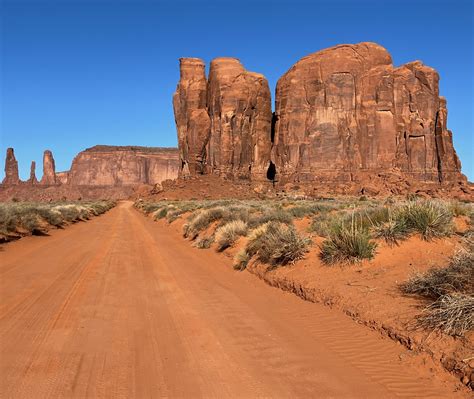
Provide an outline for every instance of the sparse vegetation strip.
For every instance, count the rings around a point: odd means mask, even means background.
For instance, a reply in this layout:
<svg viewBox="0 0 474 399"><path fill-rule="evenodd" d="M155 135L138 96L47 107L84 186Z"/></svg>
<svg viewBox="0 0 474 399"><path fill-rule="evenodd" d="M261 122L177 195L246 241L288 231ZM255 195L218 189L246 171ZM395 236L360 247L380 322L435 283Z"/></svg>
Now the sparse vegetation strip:
<svg viewBox="0 0 474 399"><path fill-rule="evenodd" d="M0 236L4 242L26 235L44 234L50 229L54 227L59 228L71 223L83 220L87 220L94 216L98 216L115 206L115 201L102 201L45 203L23 202L10 202L0 203Z"/></svg>

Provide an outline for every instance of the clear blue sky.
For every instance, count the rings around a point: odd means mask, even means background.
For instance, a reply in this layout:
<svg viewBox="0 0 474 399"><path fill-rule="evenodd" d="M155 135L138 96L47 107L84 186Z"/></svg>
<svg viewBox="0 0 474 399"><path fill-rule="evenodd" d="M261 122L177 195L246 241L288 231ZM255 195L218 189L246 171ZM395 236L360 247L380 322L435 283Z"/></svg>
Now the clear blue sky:
<svg viewBox="0 0 474 399"><path fill-rule="evenodd" d="M4 176L3 165L6 147L14 147L22 179L28 178L30 161L37 160L37 175L41 176L42 151L51 148L55 157L58 171L69 169L73 157L80 151L95 144L173 146L177 144L171 98L179 78L178 57L201 57L207 62L218 55L239 57L247 69L262 73L267 77L273 92L278 78L302 56L336 44L369 41L380 43L391 52L395 65L418 59L437 69L441 76L440 91L448 100L449 128L453 130L455 147L462 161L464 174L474 181L473 130L473 10L471 0L429 1L252 1L137 1L1 0L1 118L0 179Z"/></svg>

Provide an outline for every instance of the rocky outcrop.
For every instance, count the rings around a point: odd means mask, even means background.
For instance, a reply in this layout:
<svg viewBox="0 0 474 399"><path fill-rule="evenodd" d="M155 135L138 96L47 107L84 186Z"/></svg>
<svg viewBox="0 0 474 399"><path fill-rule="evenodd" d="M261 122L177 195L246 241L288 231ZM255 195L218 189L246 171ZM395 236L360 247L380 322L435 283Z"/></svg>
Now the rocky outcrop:
<svg viewBox="0 0 474 399"><path fill-rule="evenodd" d="M185 58L180 60L180 80L173 99L181 161L181 176L209 173L215 173L228 178L252 178L256 180L264 178L270 162L271 142L271 98L268 84L263 75L246 71L238 59L232 58L217 58L211 62L208 82L206 80L203 60Z"/></svg>
<svg viewBox="0 0 474 399"><path fill-rule="evenodd" d="M82 151L74 158L71 168L66 177L68 185L77 186L122 186L159 183L167 179L174 179L178 177L179 161L178 149L174 148L141 147L129 146L106 146L100 145Z"/></svg>
<svg viewBox="0 0 474 399"><path fill-rule="evenodd" d="M207 171L207 150L210 134L210 120L207 109L207 82L205 74L205 65L202 60L194 58L180 58L180 80L176 91L173 97L173 103L175 118L177 129L180 164L179 172L181 176L186 177L190 175L203 174Z"/></svg>
<svg viewBox="0 0 474 399"><path fill-rule="evenodd" d="M34 161L31 162L30 171L30 176L27 182L27 183L32 184L38 184L38 181L36 177L36 162Z"/></svg>
<svg viewBox="0 0 474 399"><path fill-rule="evenodd" d="M45 185L54 185L58 183L55 172L55 162L51 150L45 150L43 157L43 175L41 179L40 184Z"/></svg>
<svg viewBox="0 0 474 399"><path fill-rule="evenodd" d="M20 183L18 168L18 163L15 157L13 148L7 148L6 154L5 165L5 177L2 183L6 185L15 185Z"/></svg>
<svg viewBox="0 0 474 399"><path fill-rule="evenodd" d="M329 183L354 187L361 183L363 192L378 192L377 184L409 187L412 181L429 184L436 183L458 184L467 180L461 173L461 165L453 147L452 134L447 128L446 100L439 93L437 71L417 61L397 67L393 66L390 54L382 47L374 43L362 43L354 45L340 45L306 56L295 64L279 79L276 90L275 113L271 114L270 95L266 79L262 75L246 71L236 58L217 58L211 62L209 77L206 83L204 62L196 58L180 60L181 77L173 100L177 127L181 162L181 175L185 176L203 173L215 173L228 178L261 179L277 180L280 186L293 182Z"/></svg>
<svg viewBox="0 0 474 399"><path fill-rule="evenodd" d="M388 172L400 173L403 177L426 182L451 182L465 179L460 172L461 166L453 147L451 133L446 126L447 111L445 99L439 96L437 71L417 61L395 68L388 52L382 47L373 43L362 43L355 45L342 45L320 51L303 58L279 79L276 91L275 126L273 156L281 180L306 181L335 181L348 182Z"/></svg>
<svg viewBox="0 0 474 399"><path fill-rule="evenodd" d="M59 183L65 185L63 184L67 184L68 180L69 171L64 171L62 172L57 172L56 174L56 178L58 182Z"/></svg>
<svg viewBox="0 0 474 399"><path fill-rule="evenodd" d="M271 139L271 97L267 81L263 75L246 71L240 62L234 58L217 58L211 62L209 77L208 109L211 120L211 134L209 146L209 161L211 169L226 177L249 178L264 178L270 161Z"/></svg>

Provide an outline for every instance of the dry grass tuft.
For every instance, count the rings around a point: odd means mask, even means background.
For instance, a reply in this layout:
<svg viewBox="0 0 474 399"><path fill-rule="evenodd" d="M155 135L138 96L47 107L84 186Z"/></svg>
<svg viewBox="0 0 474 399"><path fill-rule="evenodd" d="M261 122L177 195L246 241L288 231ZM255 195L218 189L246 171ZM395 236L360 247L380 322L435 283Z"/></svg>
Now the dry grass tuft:
<svg viewBox="0 0 474 399"><path fill-rule="evenodd" d="M474 238L471 234L465 240L465 246L454 255L447 268L434 268L423 274L417 274L399 287L406 294L413 294L434 300L417 318L417 323L420 327L430 329L438 329L448 334L460 336L474 329Z"/></svg>
<svg viewBox="0 0 474 399"><path fill-rule="evenodd" d="M335 226L330 234L329 238L324 241L321 246L321 257L324 262L328 264L332 264L340 262L347 262L352 263L364 259L370 259L374 256L377 244L371 240L368 230L356 222L353 217L353 219L349 226L344 222Z"/></svg>
<svg viewBox="0 0 474 399"><path fill-rule="evenodd" d="M233 245L239 236L244 236L247 232L247 224L241 220L236 220L228 223L218 228L215 235L216 247L217 251L222 251Z"/></svg>
<svg viewBox="0 0 474 399"><path fill-rule="evenodd" d="M418 326L426 329L435 330L439 330L447 334L455 336L463 336L468 332L474 329L474 296L462 294L448 294L440 297L434 302L425 308L421 314L417 318Z"/></svg>

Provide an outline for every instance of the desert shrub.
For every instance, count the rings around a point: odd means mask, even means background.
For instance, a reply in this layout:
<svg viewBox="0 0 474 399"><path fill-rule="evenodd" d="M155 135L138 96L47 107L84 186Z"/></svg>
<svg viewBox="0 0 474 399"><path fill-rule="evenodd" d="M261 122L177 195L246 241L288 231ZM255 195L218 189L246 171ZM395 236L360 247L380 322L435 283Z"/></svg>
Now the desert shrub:
<svg viewBox="0 0 474 399"><path fill-rule="evenodd" d="M261 214L251 215L248 222L250 228L254 228L261 225L265 224L269 222L274 222L286 224L291 224L293 220L293 216L288 212L280 208L270 209L265 211Z"/></svg>
<svg viewBox="0 0 474 399"><path fill-rule="evenodd" d="M418 325L423 328L432 329L438 329L448 334L461 336L474 329L474 238L471 234L464 240L464 247L455 253L446 268L433 268L422 274L416 274L400 286L403 293L417 295L433 300L416 319Z"/></svg>
<svg viewBox="0 0 474 399"><path fill-rule="evenodd" d="M324 204L305 202L305 203L294 206L287 209L286 210L289 214L295 218L302 218L322 212L326 212L332 209L332 207L328 205Z"/></svg>
<svg viewBox="0 0 474 399"><path fill-rule="evenodd" d="M74 205L68 204L70 205L62 205L54 207L53 209L59 212L64 220L70 223L79 220L80 216L80 213L77 207Z"/></svg>
<svg viewBox="0 0 474 399"><path fill-rule="evenodd" d="M51 225L57 227L63 224L63 218L62 218L60 213L53 210L54 209L48 208L38 208L38 212L39 216L45 220L45 221Z"/></svg>
<svg viewBox="0 0 474 399"><path fill-rule="evenodd" d="M457 217L460 216L469 216L470 210L470 206L467 204L457 201L451 201L448 205L448 207L450 211L453 215Z"/></svg>
<svg viewBox="0 0 474 399"><path fill-rule="evenodd" d="M166 217L169 211L170 211L176 208L172 205L164 205L156 210L153 215L153 219L156 220L162 219Z"/></svg>
<svg viewBox="0 0 474 399"><path fill-rule="evenodd" d="M344 223L339 224L333 227L328 239L323 242L321 246L321 257L325 263L330 264L338 262L353 262L364 259L370 259L374 256L377 244L371 240L368 229L359 224L353 219L350 224Z"/></svg>
<svg viewBox="0 0 474 399"><path fill-rule="evenodd" d="M436 202L431 200L421 200L419 201L412 201L400 208L400 209L396 217L398 221L404 221L408 229L415 231L421 234L424 240L428 240L435 237L439 237L449 235L452 231L453 227L452 222L453 215L446 205L440 202Z"/></svg>
<svg viewBox="0 0 474 399"><path fill-rule="evenodd" d="M213 235L212 235L208 237L204 237L197 239L194 245L196 247L200 249L206 249L210 248L210 247L215 240L215 236Z"/></svg>
<svg viewBox="0 0 474 399"><path fill-rule="evenodd" d="M197 211L196 215L194 217L190 218L189 223L185 225L187 227L183 227L183 232L185 235L185 237L190 237L195 240L200 231L205 229L212 223L218 220L223 218L228 217L229 213L225 208L221 207L214 207L216 208L211 208Z"/></svg>
<svg viewBox="0 0 474 399"><path fill-rule="evenodd" d="M433 268L424 273L417 273L399 287L406 294L414 294L433 299L436 299L443 295L458 293L474 295L474 236L471 235L466 238L463 247L457 251L450 261L447 267L441 268Z"/></svg>
<svg viewBox="0 0 474 399"><path fill-rule="evenodd" d="M216 249L219 251L222 251L229 247L233 245L239 236L244 236L247 232L247 224L241 220L234 220L220 227L216 231L215 236L215 240L217 245Z"/></svg>
<svg viewBox="0 0 474 399"><path fill-rule="evenodd" d="M162 202L155 203L143 202L137 202L136 205L140 210L146 214L149 214L154 212L166 205L166 203Z"/></svg>
<svg viewBox="0 0 474 399"><path fill-rule="evenodd" d="M310 238L301 237L293 226L278 222L271 221L267 224L264 230L254 233L249 239L247 250L247 254L255 253L259 261L263 263L268 263L272 267L288 264L302 258L307 251L310 243Z"/></svg>
<svg viewBox="0 0 474 399"><path fill-rule="evenodd" d="M317 215L313 218L309 227L309 231L315 233L319 236L324 237L328 237L331 230L334 224L337 224L339 216L338 214L326 213L322 213Z"/></svg>
<svg viewBox="0 0 474 399"><path fill-rule="evenodd" d="M389 220L385 222L375 224L372 228L373 233L375 238L380 238L385 240L388 244L393 245L398 245L398 241L405 239L409 233L408 227L404 218L395 218L390 215Z"/></svg>
<svg viewBox="0 0 474 399"><path fill-rule="evenodd" d="M37 212L36 213L34 209L28 209L28 210L20 214L19 219L19 225L31 233L39 228L39 220Z"/></svg>
<svg viewBox="0 0 474 399"><path fill-rule="evenodd" d="M251 257L255 255L261 247L263 245L263 241L267 232L267 229L270 223L271 222L267 222L266 224L260 225L252 230L248 236L247 243L245 249L246 253Z"/></svg>
<svg viewBox="0 0 474 399"><path fill-rule="evenodd" d="M172 204L169 208L166 217L168 223L172 223L179 218L185 213L189 212L193 212L203 207L203 204L199 201L183 201Z"/></svg>
<svg viewBox="0 0 474 399"><path fill-rule="evenodd" d="M425 308L421 314L417 316L417 322L420 327L433 330L437 329L447 334L455 336L464 336L466 332L470 331L474 329L474 296L462 294L448 294L439 297L437 300Z"/></svg>
<svg viewBox="0 0 474 399"><path fill-rule="evenodd" d="M360 228L368 230L374 226L382 224L390 220L390 211L388 207L380 206L374 207L369 207L359 210L348 212L342 217L342 223L350 224L354 219Z"/></svg>
<svg viewBox="0 0 474 399"><path fill-rule="evenodd" d="M240 271L244 270L247 266L249 262L251 257L250 257L245 248L243 249L242 249L235 255L234 260L233 268Z"/></svg>

